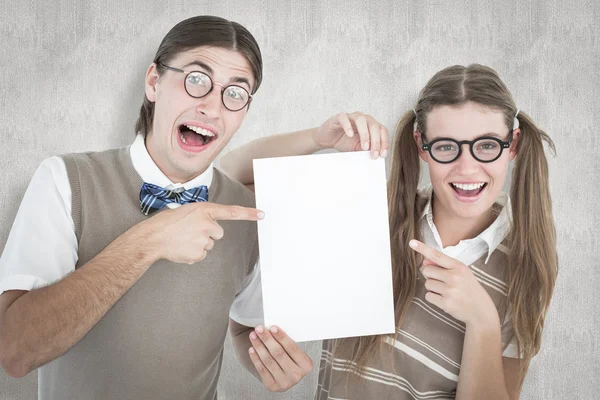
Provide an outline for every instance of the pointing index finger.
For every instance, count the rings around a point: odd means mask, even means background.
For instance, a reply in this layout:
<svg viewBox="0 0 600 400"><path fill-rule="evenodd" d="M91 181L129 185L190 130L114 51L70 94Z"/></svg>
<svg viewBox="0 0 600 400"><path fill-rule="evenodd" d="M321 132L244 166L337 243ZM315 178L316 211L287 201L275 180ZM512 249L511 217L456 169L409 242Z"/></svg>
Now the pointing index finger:
<svg viewBox="0 0 600 400"><path fill-rule="evenodd" d="M453 268L456 260L446 255L439 251L434 249L419 241L414 239L409 242L409 246L416 251L424 256L425 258L430 260L441 267L448 269Z"/></svg>
<svg viewBox="0 0 600 400"><path fill-rule="evenodd" d="M253 208L251 208L233 205L213 204L205 209L205 211L213 220L242 220L253 221L262 220L264 217L264 212Z"/></svg>

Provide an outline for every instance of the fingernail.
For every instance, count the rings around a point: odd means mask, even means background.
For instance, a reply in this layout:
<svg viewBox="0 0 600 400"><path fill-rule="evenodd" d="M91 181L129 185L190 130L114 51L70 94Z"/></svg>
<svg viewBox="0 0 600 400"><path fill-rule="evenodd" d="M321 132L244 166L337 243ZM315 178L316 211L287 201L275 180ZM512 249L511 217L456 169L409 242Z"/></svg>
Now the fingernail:
<svg viewBox="0 0 600 400"><path fill-rule="evenodd" d="M383 158L387 157L388 151L384 149L381 153L381 155Z"/></svg>
<svg viewBox="0 0 600 400"><path fill-rule="evenodd" d="M270 330L272 333L276 333L278 332L278 328L275 326L274 326L270 328Z"/></svg>
<svg viewBox="0 0 600 400"><path fill-rule="evenodd" d="M257 338L257 336L255 332L251 332L250 337L252 340L256 340Z"/></svg>
<svg viewBox="0 0 600 400"><path fill-rule="evenodd" d="M369 148L369 143L367 142L363 142L362 146L363 148L363 150L368 150Z"/></svg>
<svg viewBox="0 0 600 400"><path fill-rule="evenodd" d="M373 155L374 158L377 159L379 155L379 152L377 151L375 151Z"/></svg>
<svg viewBox="0 0 600 400"><path fill-rule="evenodd" d="M258 219L263 219L265 215L264 212L260 211L257 214Z"/></svg>
<svg viewBox="0 0 600 400"><path fill-rule="evenodd" d="M262 332L263 334L264 329L262 325L258 325L255 329L257 333L261 334Z"/></svg>
<svg viewBox="0 0 600 400"><path fill-rule="evenodd" d="M255 352L254 348L251 347L249 350L249 352L253 354Z"/></svg>
<svg viewBox="0 0 600 400"><path fill-rule="evenodd" d="M409 242L409 246L413 248L416 248L418 246L418 242L416 240L412 240Z"/></svg>

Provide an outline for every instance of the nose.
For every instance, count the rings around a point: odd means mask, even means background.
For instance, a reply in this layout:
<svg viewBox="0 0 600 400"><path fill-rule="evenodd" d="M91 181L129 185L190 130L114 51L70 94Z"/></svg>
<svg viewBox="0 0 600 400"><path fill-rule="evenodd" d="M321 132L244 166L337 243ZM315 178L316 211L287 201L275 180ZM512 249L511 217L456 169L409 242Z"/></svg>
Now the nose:
<svg viewBox="0 0 600 400"><path fill-rule="evenodd" d="M198 100L198 104L196 108L197 112L211 119L217 118L220 114L222 110L223 105L221 99L221 88L218 84L214 84L212 90L205 96L199 99Z"/></svg>
<svg viewBox="0 0 600 400"><path fill-rule="evenodd" d="M480 167L480 162L474 158L470 151L468 144L462 144L462 151L458 159L454 162L458 173L462 175L467 176L474 173L478 171Z"/></svg>

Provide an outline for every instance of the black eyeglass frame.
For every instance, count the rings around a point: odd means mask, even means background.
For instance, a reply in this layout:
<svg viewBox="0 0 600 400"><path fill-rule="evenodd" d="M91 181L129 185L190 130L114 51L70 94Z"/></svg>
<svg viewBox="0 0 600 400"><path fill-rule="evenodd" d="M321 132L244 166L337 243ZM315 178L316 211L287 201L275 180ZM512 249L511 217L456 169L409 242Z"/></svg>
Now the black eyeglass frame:
<svg viewBox="0 0 600 400"><path fill-rule="evenodd" d="M431 157L437 162L443 164L449 164L459 159L462 154L462 147L464 144L468 144L472 156L478 161L484 163L490 163L496 161L502 155L504 148L510 148L513 138L513 130L509 129L509 137L507 141L503 141L497 137L485 136L472 140L457 141L457 140L450 138L438 138L428 143L425 142L425 134L421 133L422 144L421 145L422 150L428 151ZM474 144L482 140L492 140L496 142L500 145L500 152L496 157L490 160L482 160L477 157L474 151ZM455 143L458 147L458 152L455 158L449 161L440 161L433 155L432 146L441 141L449 141Z"/></svg>
<svg viewBox="0 0 600 400"><path fill-rule="evenodd" d="M166 69L177 72L186 74L184 78L184 88L186 92L190 97L195 98L202 98L206 96L211 93L214 87L214 83L211 77L203 71L195 70L187 72L181 69L169 66L162 63L156 63ZM221 101L224 107L228 110L234 112L240 111L250 104L252 100L253 95L248 92L244 87L237 85L229 85L225 86L218 84L222 86L221 93ZM186 84L188 76L193 73L199 73L205 75L209 80L211 84L210 88L207 93L201 96L195 96L190 93L187 88ZM248 100L241 108L237 109L231 109L225 105L223 95L225 90L230 87L236 87L241 89L245 91L248 95Z"/></svg>

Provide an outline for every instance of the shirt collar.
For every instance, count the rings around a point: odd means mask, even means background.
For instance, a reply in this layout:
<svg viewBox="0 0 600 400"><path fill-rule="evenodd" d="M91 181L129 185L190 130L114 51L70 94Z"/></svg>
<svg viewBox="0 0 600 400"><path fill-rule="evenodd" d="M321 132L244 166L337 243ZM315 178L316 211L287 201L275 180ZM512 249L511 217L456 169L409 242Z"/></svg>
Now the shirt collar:
<svg viewBox="0 0 600 400"><path fill-rule="evenodd" d="M483 240L487 244L488 251L485 263L487 263L491 255L502 242L505 238L510 226L511 218L511 203L510 198L507 193L501 192L493 206L494 210L497 216L493 223L475 238ZM426 217L427 222L437 239L438 234L433 221L432 206L431 208L433 191L432 185L428 185L420 190L420 194L427 197L427 202L420 219ZM439 239L440 243L441 246L441 239Z"/></svg>
<svg viewBox="0 0 600 400"><path fill-rule="evenodd" d="M169 180L155 163L148 152L145 143L145 139L142 134L138 134L130 148L130 154L133 165L136 171L140 176L144 182L150 183L164 188L168 190L172 190L182 188L185 190L204 185L210 189L210 185L213 177L213 166L212 162L203 173L189 181L184 183L174 183Z"/></svg>
<svg viewBox="0 0 600 400"><path fill-rule="evenodd" d="M488 254L485 261L487 263L491 255L505 238L510 226L511 210L511 205L510 198L507 193L501 192L493 206L494 212L498 215L494 222L479 235L486 243L488 246Z"/></svg>

